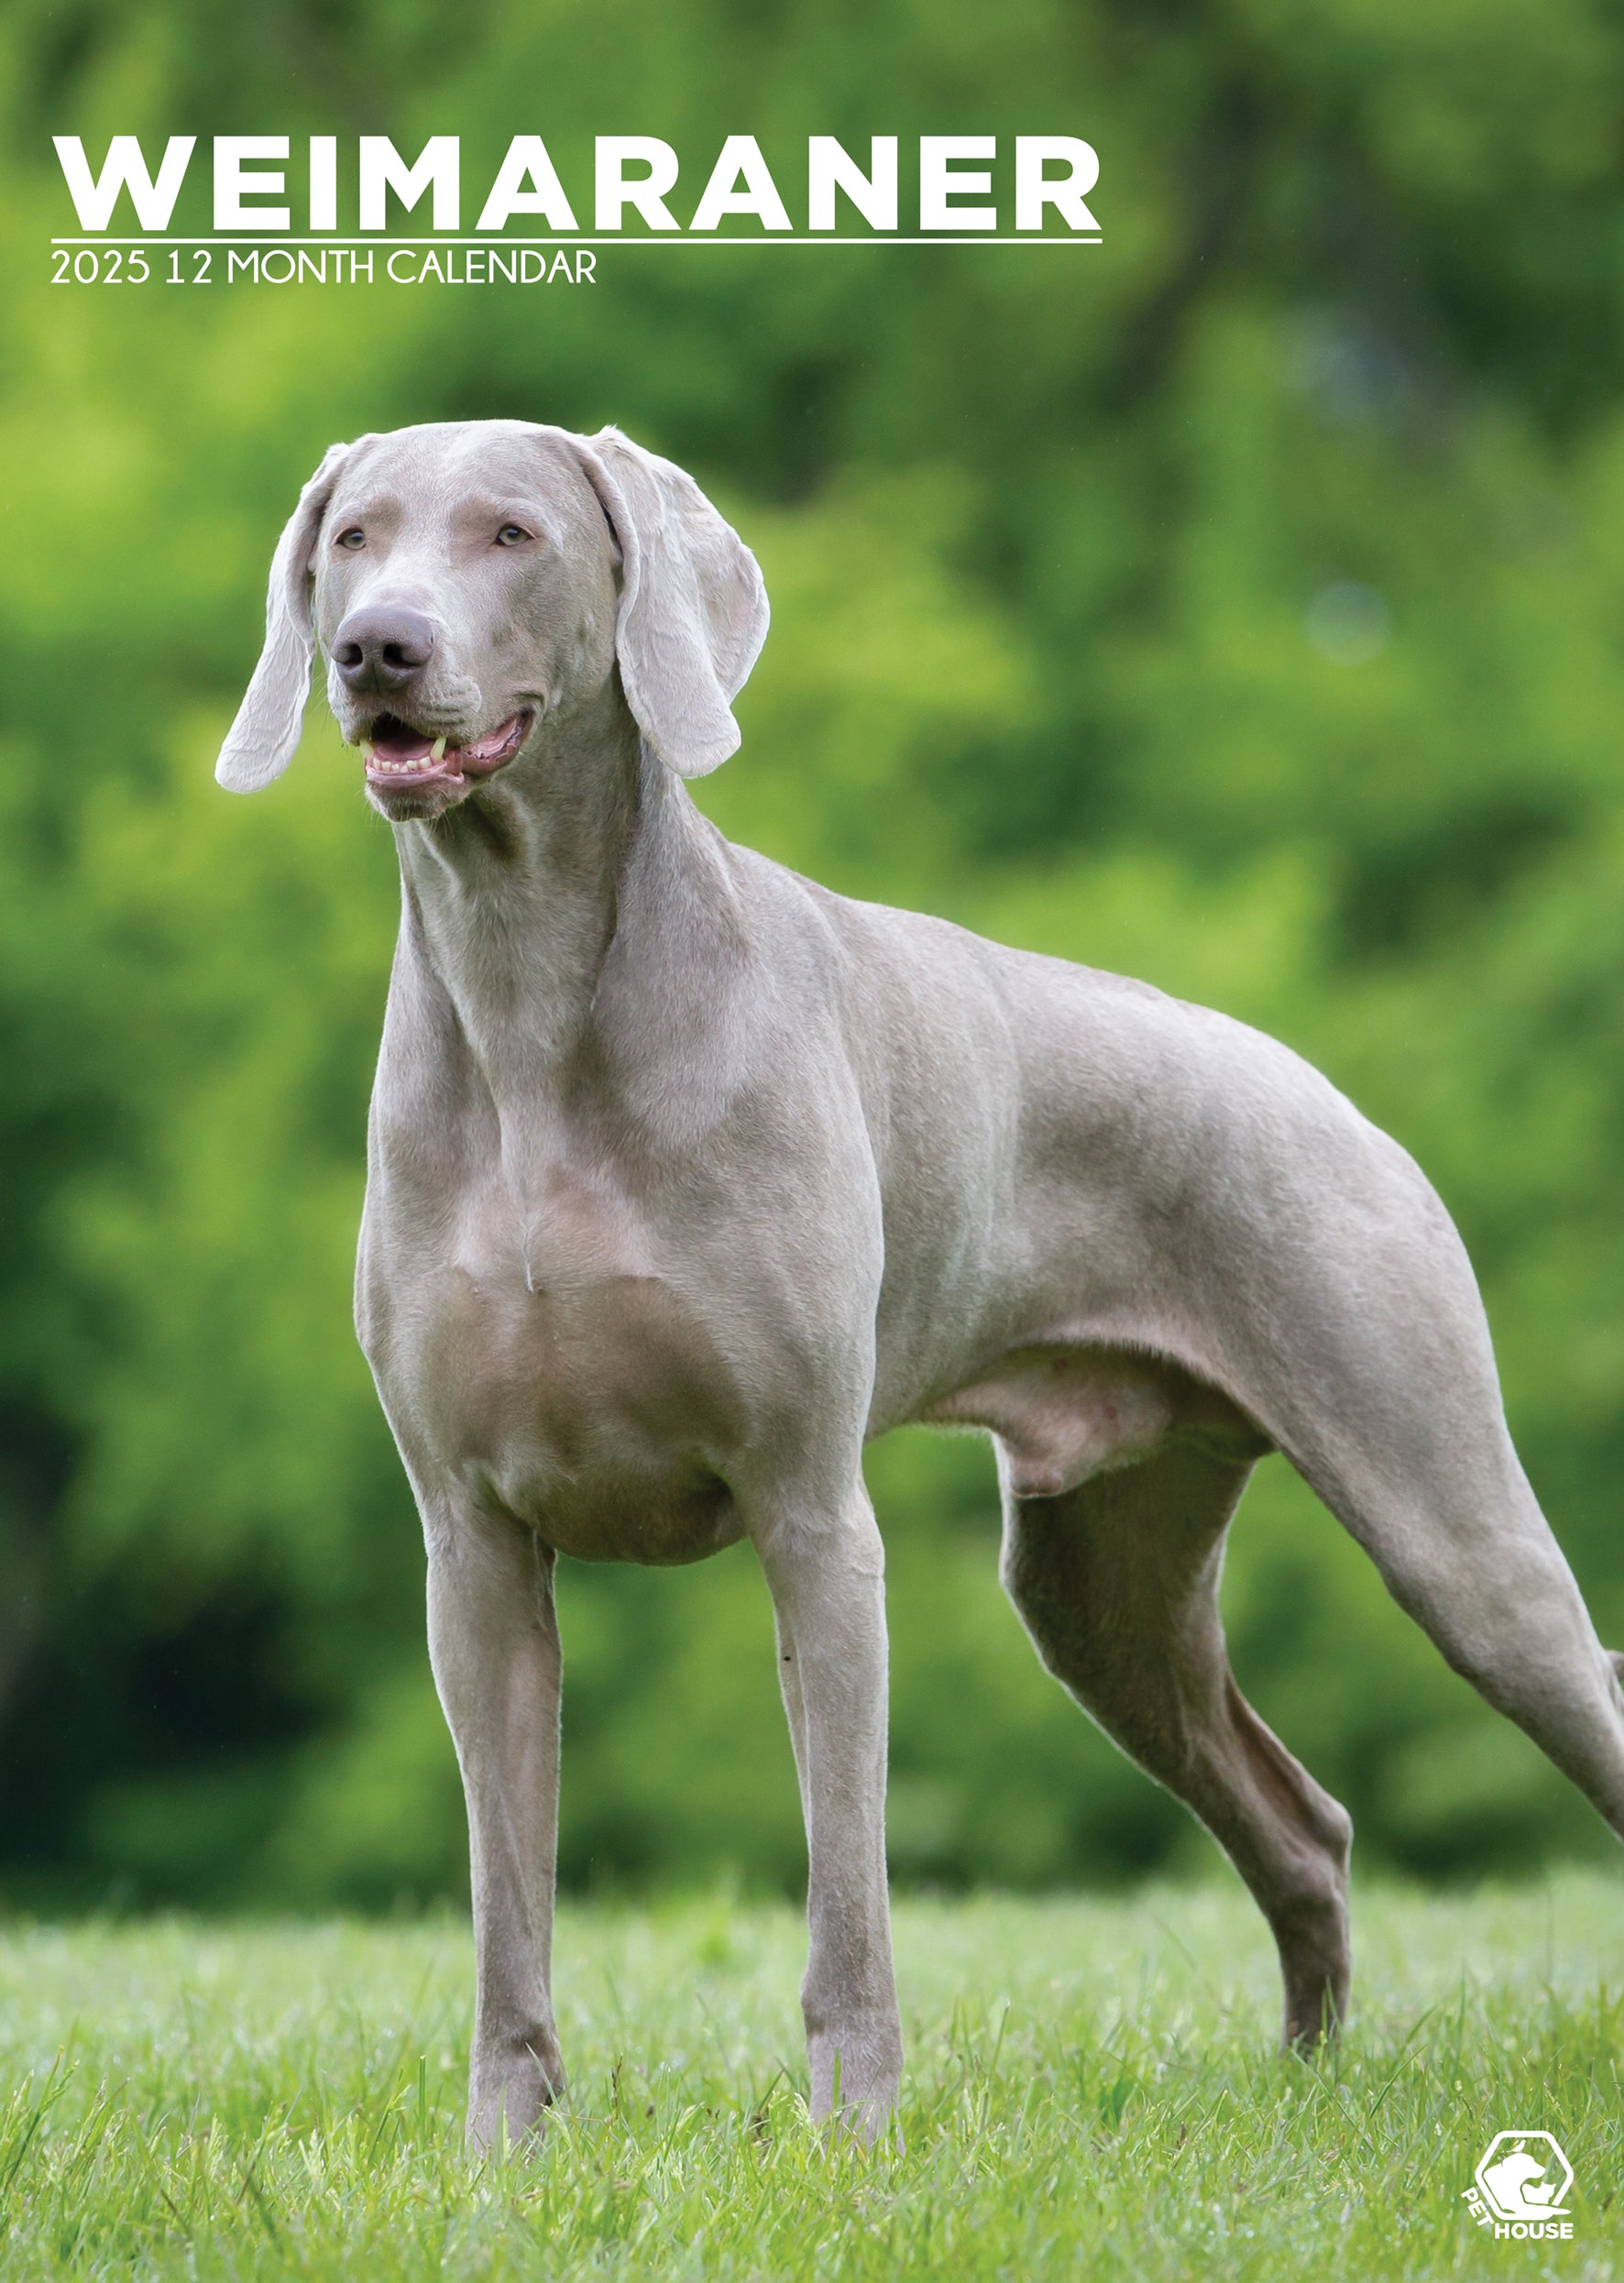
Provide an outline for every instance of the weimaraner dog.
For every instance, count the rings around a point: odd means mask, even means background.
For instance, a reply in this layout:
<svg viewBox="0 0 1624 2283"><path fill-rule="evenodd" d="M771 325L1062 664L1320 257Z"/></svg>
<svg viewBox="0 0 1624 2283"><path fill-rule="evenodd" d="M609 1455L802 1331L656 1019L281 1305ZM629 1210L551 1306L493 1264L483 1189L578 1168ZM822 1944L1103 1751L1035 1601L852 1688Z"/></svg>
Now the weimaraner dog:
<svg viewBox="0 0 1624 2283"><path fill-rule="evenodd" d="M864 1440L905 1421L989 1430L1003 1487L1004 1582L1044 1663L1110 1736L1205 1822L1256 1896L1279 1948L1288 2042L1311 2044L1346 2006L1348 1819L1239 1696L1216 1602L1224 1531L1255 1461L1280 1449L1375 1560L1393 1595L1459 1670L1624 1829L1624 1698L1511 1447L1476 1281L1448 1215L1409 1157L1279 1043L1135 982L991 944L934 918L848 901L721 838L685 790L739 744L730 706L766 636L768 607L754 557L686 474L620 435L497 421L420 426L332 447L303 490L272 564L266 646L217 767L232 790L267 785L295 751L316 646L329 662L328 699L399 848L403 907L372 1105L357 1291L358 1332L419 1504L427 1544L430 1651L467 1796L477 1970L468 2132L477 2145L532 2125L564 2081L549 1987L562 1672L553 1589L555 1555L671 1564L750 1538L768 1577L807 1835L809 1959L803 1988L813 2109L871 2138L886 2129L902 2064L884 1864L886 1649L882 1547L861 1469Z"/></svg>

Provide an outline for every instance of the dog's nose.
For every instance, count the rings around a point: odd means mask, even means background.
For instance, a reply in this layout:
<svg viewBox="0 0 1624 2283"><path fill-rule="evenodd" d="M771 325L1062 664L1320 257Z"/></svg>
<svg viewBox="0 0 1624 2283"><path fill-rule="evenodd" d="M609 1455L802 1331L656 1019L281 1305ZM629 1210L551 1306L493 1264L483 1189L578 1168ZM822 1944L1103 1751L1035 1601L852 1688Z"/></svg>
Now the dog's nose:
<svg viewBox="0 0 1624 2283"><path fill-rule="evenodd" d="M336 631L332 655L343 682L352 692L401 692L419 675L430 660L435 641L432 624L423 615L407 609L357 610L346 617Z"/></svg>

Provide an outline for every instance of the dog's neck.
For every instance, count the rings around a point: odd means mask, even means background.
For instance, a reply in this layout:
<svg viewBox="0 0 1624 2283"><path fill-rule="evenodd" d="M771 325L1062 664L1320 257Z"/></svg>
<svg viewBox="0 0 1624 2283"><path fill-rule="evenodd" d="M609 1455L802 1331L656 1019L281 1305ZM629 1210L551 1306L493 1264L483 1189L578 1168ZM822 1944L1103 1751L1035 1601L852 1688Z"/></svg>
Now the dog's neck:
<svg viewBox="0 0 1624 2283"><path fill-rule="evenodd" d="M616 1016L634 1005L639 1029L653 1007L678 1028L738 934L722 841L694 808L684 786L646 749L614 678L596 699L543 735L523 762L433 823L396 827L404 895L400 960L453 1018L458 1059L466 1048L499 1110L543 1096L562 1101L584 1081L604 1082L616 1060Z"/></svg>

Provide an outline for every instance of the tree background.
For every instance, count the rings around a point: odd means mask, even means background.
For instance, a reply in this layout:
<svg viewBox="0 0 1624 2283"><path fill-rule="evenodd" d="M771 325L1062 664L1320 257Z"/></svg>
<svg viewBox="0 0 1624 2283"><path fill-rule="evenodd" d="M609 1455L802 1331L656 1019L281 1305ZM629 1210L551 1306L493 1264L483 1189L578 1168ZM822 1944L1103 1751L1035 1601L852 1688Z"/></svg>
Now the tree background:
<svg viewBox="0 0 1624 2283"><path fill-rule="evenodd" d="M0 27L5 206L0 379L0 1889L16 1902L382 1906L460 1887L462 1809L423 1652L418 1526L349 1325L365 1114L397 909L392 849L317 710L290 776L251 803L217 793L211 763L258 649L268 554L302 478L332 437L415 420L514 414L589 430L609 419L694 470L761 556L775 627L741 707L744 749L699 795L727 831L837 885L1151 980L1284 1036L1417 1154L1462 1225L1486 1287L1515 1434L1606 1637L1624 1644L1624 430L1618 386L1624 301L1624 33L1586 0L489 0L467 9L310 0L13 0ZM71 224L49 137L272 133L464 137L466 179L487 181L510 134L540 131L576 186L593 133L657 133L683 152L686 215L727 132L756 132L794 209L807 134L1076 132L1101 150L1100 248L616 248L591 289L52 288L46 239ZM894 1667L892 1849L899 1878L1095 1884L1204 1864L1208 1845L1043 1676L996 1588L993 1473L983 1445L907 1433L873 1449L871 1477L889 1546ZM1242 1685L1357 1821L1362 1861L1437 1877L1528 1867L1608 1845L1582 1802L1450 1674L1281 1460L1262 1467L1234 1530L1224 1601ZM717 1880L793 1888L803 1860L763 1586L744 1548L686 1573L563 1567L567 1716L562 1875L576 1886Z"/></svg>

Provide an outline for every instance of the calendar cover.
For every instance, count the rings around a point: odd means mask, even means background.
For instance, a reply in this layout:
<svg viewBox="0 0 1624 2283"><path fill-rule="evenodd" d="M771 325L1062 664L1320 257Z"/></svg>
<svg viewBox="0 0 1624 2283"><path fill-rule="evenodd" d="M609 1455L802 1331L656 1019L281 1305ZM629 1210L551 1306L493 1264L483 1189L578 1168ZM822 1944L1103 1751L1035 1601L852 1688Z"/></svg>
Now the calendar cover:
<svg viewBox="0 0 1624 2283"><path fill-rule="evenodd" d="M739 7L23 0L0 23L0 2223L41 2265L71 2204L71 2135L110 2155L81 2218L280 2274L302 2229L331 2231L332 2273L411 2272L424 2222L399 2180L386 2254L288 2152L392 2118L390 2165L447 2166L460 2147L471 1893L482 1990L503 1908L481 1903L512 1786L543 1782L458 1726L456 1654L423 1646L440 1466L470 1512L521 1518L567 1666L556 1851L565 2063L557 2209L471 2206L445 2272L1463 2274L1500 2236L1606 2259L1624 1950L1624 422L1619 413L1622 42L1587 0ZM891 2172L817 2174L806 2108L893 2113L857 2031L794 2010L811 1834L890 1868L903 2085ZM827 1635L761 1519L860 1379L848 1498L877 1520L890 1691L861 1701L850 1608ZM619 1099L742 1124L681 1175L680 1271L625 1118L565 1147L579 1090L622 1051ZM526 1375L554 1375L553 1489L479 1439ZM529 1345L492 1363L493 1181L511 1205ZM649 805L709 852L732 916L629 851ZM488 1084L479 1161L379 1235ZM828 1732L868 1736L864 1787L781 1667L829 1668ZM681 1530L640 1505L651 1441L682 1453ZM582 723L620 739L624 784L587 814ZM836 1372L817 1294L870 1279ZM223 2204L177 2185L224 2116ZM504 1108L491 1058L528 1040L526 1110ZM489 1033L463 1009L445 943L484 975ZM1346 1828L1355 1831L1353 1972L1344 1963ZM678 2135L709 2185L655 2177Z"/></svg>

